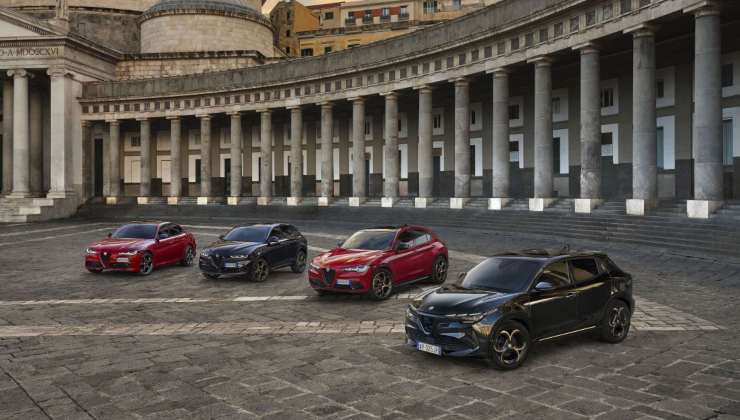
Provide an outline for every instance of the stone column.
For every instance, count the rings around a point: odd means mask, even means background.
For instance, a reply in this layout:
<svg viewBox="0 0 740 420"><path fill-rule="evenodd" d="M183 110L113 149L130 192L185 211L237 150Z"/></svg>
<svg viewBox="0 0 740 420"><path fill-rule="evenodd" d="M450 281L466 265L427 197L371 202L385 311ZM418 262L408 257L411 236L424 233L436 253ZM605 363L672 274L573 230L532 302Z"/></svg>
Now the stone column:
<svg viewBox="0 0 740 420"><path fill-rule="evenodd" d="M260 110L260 123L261 127L260 140L261 163L260 170L260 195L258 198L258 205L268 205L272 197L272 130L271 111L269 110Z"/></svg>
<svg viewBox="0 0 740 420"><path fill-rule="evenodd" d="M601 194L601 115L600 92L600 55L598 50L591 45L580 47L580 150L581 162L580 185L580 197L574 201L574 208L576 213L590 213L594 208L602 203Z"/></svg>
<svg viewBox="0 0 740 420"><path fill-rule="evenodd" d="M6 116L3 120L3 145L2 176L3 180L2 187L2 195L11 194L13 185L12 181L13 169L12 165L13 145L13 95L13 80L9 79L3 81L3 115Z"/></svg>
<svg viewBox="0 0 740 420"><path fill-rule="evenodd" d="M152 177L151 164L152 157L151 136L151 124L149 119L142 118L138 119L140 126L140 190L139 197L137 199L138 204L148 204L151 193L151 181Z"/></svg>
<svg viewBox="0 0 740 420"><path fill-rule="evenodd" d="M69 71L62 67L51 67L47 72L50 78L50 189L47 195L48 198L65 198L75 194L72 188L73 160L72 124L76 124L77 122L68 121L75 112L76 101L75 92L71 85L72 80Z"/></svg>
<svg viewBox="0 0 740 420"><path fill-rule="evenodd" d="M426 85L418 88L419 100L418 131L418 149L417 154L418 158L419 188L419 196L415 200L415 207L420 208L426 208L433 200L433 148L432 135L433 131L432 112L432 88Z"/></svg>
<svg viewBox="0 0 740 420"><path fill-rule="evenodd" d="M551 61L547 56L531 60L535 66L534 119L534 198L529 200L529 210L534 211L542 211L556 200L553 196L553 147L552 112L552 88Z"/></svg>
<svg viewBox="0 0 740 420"><path fill-rule="evenodd" d="M242 162L242 145L243 141L242 126L242 120L241 113L237 112L229 113L230 117L230 196L227 201L229 205L237 205L242 194L242 183L243 179Z"/></svg>
<svg viewBox="0 0 740 420"><path fill-rule="evenodd" d="M329 102L325 102L321 104L321 190L318 204L321 206L327 206L332 201L334 193L333 164L333 104Z"/></svg>
<svg viewBox="0 0 740 420"><path fill-rule="evenodd" d="M94 193L94 185L95 181L93 176L94 170L94 144L92 136L94 122L85 120L81 120L80 123L82 139L82 151L83 155L82 160L83 199L86 200L93 197Z"/></svg>
<svg viewBox="0 0 740 420"><path fill-rule="evenodd" d="M365 105L364 98L359 97L351 99L353 107L352 138L353 162L353 196L349 198L349 205L354 207L359 206L366 200L367 193L366 188L365 157Z"/></svg>
<svg viewBox="0 0 740 420"><path fill-rule="evenodd" d="M494 69L493 74L493 122L492 135L493 151L492 174L492 196L489 200L489 210L502 210L510 201L510 166L509 133L509 72L504 69Z"/></svg>
<svg viewBox="0 0 740 420"><path fill-rule="evenodd" d="M30 195L29 172L30 159L29 150L29 102L28 85L29 73L23 69L8 70L8 75L13 77L14 86L13 113L13 189L11 195L13 197L27 197Z"/></svg>
<svg viewBox="0 0 740 420"><path fill-rule="evenodd" d="M43 185L43 140L42 97L40 89L35 86L31 90L29 96L30 109L29 110L29 144L30 164L29 168L30 186L31 195L35 197L41 196Z"/></svg>
<svg viewBox="0 0 740 420"><path fill-rule="evenodd" d="M200 193L197 199L197 204L202 205L208 204L211 199L211 186L212 182L211 177L212 168L211 155L212 150L211 141L211 115L199 115L200 123L201 168L200 172L201 176L200 189Z"/></svg>
<svg viewBox="0 0 740 420"><path fill-rule="evenodd" d="M121 196L121 166L120 157L121 153L120 132L120 122L117 120L111 120L109 123L109 141L108 148L109 174L109 195L106 199L106 204L117 204L117 203Z"/></svg>
<svg viewBox="0 0 740 420"><path fill-rule="evenodd" d="M398 154L398 98L397 93L392 92L385 94L385 142L383 152L385 165L384 184L384 195L381 201L382 207L391 207L397 202L399 195L400 172Z"/></svg>
<svg viewBox="0 0 740 420"><path fill-rule="evenodd" d="M290 178L291 195L288 199L288 205L298 205L302 201L303 193L303 172L302 143L303 127L302 110L300 106L290 108L291 123L290 142L290 163L291 161Z"/></svg>
<svg viewBox="0 0 740 420"><path fill-rule="evenodd" d="M178 204L182 193L182 129L180 116L168 117L170 121L170 191L167 204L174 205Z"/></svg>
<svg viewBox="0 0 740 420"><path fill-rule="evenodd" d="M716 8L705 7L695 11L695 42L694 101L695 107L693 135L694 177L694 200L687 201L687 213L690 218L707 218L722 205L723 196L723 169L722 154L723 144L721 127L722 121L721 68L721 33L719 12Z"/></svg>
<svg viewBox="0 0 740 420"><path fill-rule="evenodd" d="M654 34L649 28L641 27L633 32L633 160L633 190L632 199L628 199L626 203L627 214L636 215L643 215L657 204L657 154L656 119L655 52L655 43Z"/></svg>
<svg viewBox="0 0 740 420"><path fill-rule="evenodd" d="M470 120L469 97L469 81L461 78L455 81L455 104L454 115L455 119L454 144L455 158L454 162L455 176L455 180L454 189L455 197L450 199L450 207L456 209L461 209L469 199L470 195L471 168L470 161Z"/></svg>

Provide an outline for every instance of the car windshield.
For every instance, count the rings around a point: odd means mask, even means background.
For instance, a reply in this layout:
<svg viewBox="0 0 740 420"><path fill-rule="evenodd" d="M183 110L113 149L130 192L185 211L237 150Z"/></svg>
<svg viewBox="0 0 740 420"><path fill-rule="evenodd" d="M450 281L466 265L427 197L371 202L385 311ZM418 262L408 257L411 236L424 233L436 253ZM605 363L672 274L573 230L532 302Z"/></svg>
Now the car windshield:
<svg viewBox="0 0 740 420"><path fill-rule="evenodd" d="M542 265L540 261L528 259L516 258L493 257L482 262L469 271L465 276L459 286L465 289L484 289L507 293L524 291L527 287Z"/></svg>
<svg viewBox="0 0 740 420"><path fill-rule="evenodd" d="M113 238L142 239L154 239L157 231L157 225L149 224L132 224L128 225L125 225L116 230L111 236Z"/></svg>
<svg viewBox="0 0 740 420"><path fill-rule="evenodd" d="M249 227L241 227L235 228L229 232L224 236L224 240L243 242L264 242L271 229L267 226L253 226Z"/></svg>
<svg viewBox="0 0 740 420"><path fill-rule="evenodd" d="M366 230L358 231L345 241L340 247L346 249L377 250L389 249L396 235L396 230L385 229L381 230L377 230Z"/></svg>

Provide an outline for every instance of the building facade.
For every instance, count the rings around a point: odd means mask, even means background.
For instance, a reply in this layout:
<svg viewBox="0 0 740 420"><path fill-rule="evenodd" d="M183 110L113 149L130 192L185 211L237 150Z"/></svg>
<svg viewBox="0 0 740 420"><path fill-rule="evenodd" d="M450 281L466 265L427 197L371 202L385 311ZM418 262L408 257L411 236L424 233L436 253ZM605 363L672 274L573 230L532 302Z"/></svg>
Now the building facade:
<svg viewBox="0 0 740 420"><path fill-rule="evenodd" d="M74 191L76 202L99 197L112 205L129 197L143 204L163 200L171 204L224 202L231 204L284 202L289 205L327 204L344 197L349 205L362 205L379 200L384 207L410 201L415 207L442 206L460 208L483 200L492 211L523 199L531 210L540 211L560 199L572 199L575 212L589 212L607 200L624 202L628 214L646 214L662 199L686 199L689 217L708 217L726 200L740 198L740 33L738 4L731 1L669 0L505 0L462 17L398 37L324 56L290 60L240 69L142 80L112 80L92 73L86 81L49 71L52 108L61 85L76 92L63 103L79 113L63 115L68 132L60 135L53 125L62 123L58 104L51 110L51 156L69 156L72 165L44 164L40 192L56 198L60 191ZM4 105L13 104L13 130L3 130L12 137L12 174L21 174L4 190L17 197L33 184L22 175L39 160L22 113L31 99L25 87L34 69L29 61L0 62L9 69L4 88ZM115 58L97 65L115 68ZM5 21L18 12L2 10ZM17 22L6 34L21 28ZM64 39L72 47L73 34Z"/></svg>
<svg viewBox="0 0 740 420"><path fill-rule="evenodd" d="M319 29L320 25L320 18L313 13L312 10L305 6L297 0L290 0L288 1L281 1L277 3L270 12L270 20L275 28L276 40L276 46L288 56L300 56L300 47L298 34L302 32L315 31Z"/></svg>

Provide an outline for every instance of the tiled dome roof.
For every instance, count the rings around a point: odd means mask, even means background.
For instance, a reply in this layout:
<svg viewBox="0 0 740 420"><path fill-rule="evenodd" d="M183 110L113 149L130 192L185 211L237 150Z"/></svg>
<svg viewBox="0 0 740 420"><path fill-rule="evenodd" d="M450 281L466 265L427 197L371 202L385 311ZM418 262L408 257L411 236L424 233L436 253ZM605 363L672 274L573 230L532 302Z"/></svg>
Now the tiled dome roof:
<svg viewBox="0 0 740 420"><path fill-rule="evenodd" d="M204 10L220 12L242 13L253 14L255 10L242 0L161 0L146 11L145 15L182 10Z"/></svg>

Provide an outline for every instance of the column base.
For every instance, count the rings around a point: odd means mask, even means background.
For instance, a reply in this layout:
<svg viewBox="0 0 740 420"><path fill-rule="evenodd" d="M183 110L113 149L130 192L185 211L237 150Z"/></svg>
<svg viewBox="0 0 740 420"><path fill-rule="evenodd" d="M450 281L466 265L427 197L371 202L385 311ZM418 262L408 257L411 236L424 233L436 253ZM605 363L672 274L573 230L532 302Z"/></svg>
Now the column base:
<svg viewBox="0 0 740 420"><path fill-rule="evenodd" d="M382 197L381 200L381 207L387 208L391 208L395 205L398 200L398 197Z"/></svg>
<svg viewBox="0 0 740 420"><path fill-rule="evenodd" d="M11 198L27 198L32 197L32 196L31 192L19 192L15 191L13 192L12 192L6 197Z"/></svg>
<svg viewBox="0 0 740 420"><path fill-rule="evenodd" d="M586 199L579 198L574 200L574 209L575 213L579 213L590 214L592 210L603 204L604 200L600 199L594 199L590 198Z"/></svg>
<svg viewBox="0 0 740 420"><path fill-rule="evenodd" d="M542 212L553 204L559 199L556 198L529 198L529 211Z"/></svg>
<svg viewBox="0 0 740 420"><path fill-rule="evenodd" d="M290 206L297 206L301 204L303 200L303 198L301 197L287 197L287 205Z"/></svg>
<svg viewBox="0 0 740 420"><path fill-rule="evenodd" d="M260 206L266 206L270 204L272 200L272 197L268 197L262 196L257 198L257 205Z"/></svg>
<svg viewBox="0 0 740 420"><path fill-rule="evenodd" d="M167 204L170 205L179 205L180 203L181 197L177 196L171 196L167 197Z"/></svg>
<svg viewBox="0 0 740 420"><path fill-rule="evenodd" d="M654 200L636 199L626 199L626 214L630 215L639 216L645 216L649 210L655 208L657 204Z"/></svg>
<svg viewBox="0 0 740 420"><path fill-rule="evenodd" d="M352 207L360 207L366 201L366 197L350 197L349 200L349 206Z"/></svg>
<svg viewBox="0 0 740 420"><path fill-rule="evenodd" d="M414 207L417 208L425 208L429 207L434 200L433 198L429 197L416 197L414 200Z"/></svg>
<svg viewBox="0 0 740 420"><path fill-rule="evenodd" d="M146 196L141 196L137 197L137 204L140 205L145 205L150 204L150 197Z"/></svg>
<svg viewBox="0 0 740 420"><path fill-rule="evenodd" d="M332 201L332 197L319 197L318 200L318 206L325 207L330 205Z"/></svg>
<svg viewBox="0 0 740 420"><path fill-rule="evenodd" d="M207 205L213 203L214 203L214 201L213 197L202 196L198 196L200 197L197 197L197 205Z"/></svg>
<svg viewBox="0 0 740 420"><path fill-rule="evenodd" d="M227 197L227 205L238 205L239 201L240 201L241 197L235 196L231 196Z"/></svg>
<svg viewBox="0 0 740 420"><path fill-rule="evenodd" d="M488 203L488 209L491 210L503 210L503 208L507 206L512 200L511 198L489 198Z"/></svg>
<svg viewBox="0 0 740 420"><path fill-rule="evenodd" d="M46 198L55 199L64 199L74 197L76 196L76 192L72 191L50 191L46 194ZM43 194L40 195L43 196Z"/></svg>
<svg viewBox="0 0 740 420"><path fill-rule="evenodd" d="M707 219L720 208L722 207L723 203L722 201L704 200L687 200L687 216L690 218Z"/></svg>
<svg viewBox="0 0 740 420"><path fill-rule="evenodd" d="M109 196L105 198L105 204L108 205L116 205L119 203L120 199L120 197L114 196Z"/></svg>
<svg viewBox="0 0 740 420"><path fill-rule="evenodd" d="M453 197L451 198L450 199L450 208L453 209L463 209L465 205L470 199L471 198L463 197Z"/></svg>

